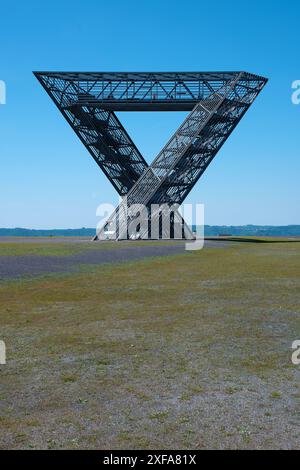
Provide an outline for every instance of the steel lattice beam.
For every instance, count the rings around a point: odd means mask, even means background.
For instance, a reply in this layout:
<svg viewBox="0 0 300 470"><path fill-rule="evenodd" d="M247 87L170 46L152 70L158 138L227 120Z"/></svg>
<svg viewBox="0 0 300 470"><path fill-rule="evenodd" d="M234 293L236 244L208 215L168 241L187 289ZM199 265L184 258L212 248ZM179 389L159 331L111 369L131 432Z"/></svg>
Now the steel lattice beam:
<svg viewBox="0 0 300 470"><path fill-rule="evenodd" d="M149 208L152 204L181 204L264 86L267 80L262 77L244 72L170 72L149 73L135 72L127 73L39 72L35 72L36 76L95 160L110 180L120 195L127 197L112 215L108 223L115 223L118 237L125 238L127 233L127 224L125 219L121 224L118 219L122 205L143 204ZM180 111L185 110L191 112L149 167L114 113L121 110L128 111ZM174 212L174 219L183 223L181 216Z"/></svg>

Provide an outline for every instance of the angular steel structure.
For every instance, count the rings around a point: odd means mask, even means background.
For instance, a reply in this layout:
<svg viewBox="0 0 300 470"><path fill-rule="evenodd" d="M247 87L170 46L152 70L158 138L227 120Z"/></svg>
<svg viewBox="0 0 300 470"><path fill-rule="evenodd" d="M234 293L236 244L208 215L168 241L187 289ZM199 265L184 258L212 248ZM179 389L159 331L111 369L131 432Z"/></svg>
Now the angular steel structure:
<svg viewBox="0 0 300 470"><path fill-rule="evenodd" d="M98 234L98 238L105 238L106 227L113 227L113 238L128 238L128 224L134 216L127 209L133 205L141 204L149 208L147 218L149 222L146 231L139 236L148 238L151 233L151 224L162 215L159 210L155 213L149 211L152 204L174 207L172 223L180 224L185 238L191 238L192 234L175 208L181 204L267 82L266 78L245 72L77 72L33 72L71 126L98 165L106 175L118 192L124 199L103 228ZM115 113L118 111L190 111L188 116L149 166L124 128ZM161 229L157 236L164 237ZM170 235L174 238L174 228Z"/></svg>

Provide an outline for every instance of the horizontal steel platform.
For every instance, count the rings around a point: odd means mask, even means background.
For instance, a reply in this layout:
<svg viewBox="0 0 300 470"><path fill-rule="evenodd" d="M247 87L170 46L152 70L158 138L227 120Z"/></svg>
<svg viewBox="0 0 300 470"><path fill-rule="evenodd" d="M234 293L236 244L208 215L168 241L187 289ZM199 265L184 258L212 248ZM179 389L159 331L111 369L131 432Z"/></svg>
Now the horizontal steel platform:
<svg viewBox="0 0 300 470"><path fill-rule="evenodd" d="M33 72L42 83L48 82L48 89L54 82L56 87L60 88L60 82L70 83L70 87L65 89L65 93L72 99L72 84L77 86L78 92L74 98L79 103L85 103L91 107L100 107L105 110L114 111L191 111L198 102L207 98L212 92L216 92L224 83L229 82L233 77L242 73L240 84L246 88L252 88L254 83L263 83L267 80L263 77L245 72L126 72Z"/></svg>

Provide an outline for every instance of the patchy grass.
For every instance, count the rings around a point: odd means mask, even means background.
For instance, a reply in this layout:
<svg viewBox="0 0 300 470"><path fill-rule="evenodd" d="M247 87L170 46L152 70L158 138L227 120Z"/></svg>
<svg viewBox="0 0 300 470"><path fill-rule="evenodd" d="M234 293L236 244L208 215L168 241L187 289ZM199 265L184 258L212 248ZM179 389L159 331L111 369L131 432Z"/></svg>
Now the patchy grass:
<svg viewBox="0 0 300 470"><path fill-rule="evenodd" d="M277 391L275 391L271 393L271 398L276 399L280 399L281 397L281 393Z"/></svg>
<svg viewBox="0 0 300 470"><path fill-rule="evenodd" d="M135 242L139 246L161 246L162 241L146 241L141 240L137 242L127 241L103 241L99 242L85 241L70 242L64 237L53 242L42 239L35 242L32 241L28 242L18 242L17 240L12 242L2 242L0 238L0 261L2 256L22 256L27 255L50 256L68 256L92 249L93 250L107 250L116 249L129 246L133 247ZM183 241L175 241L166 241L165 243L174 245L183 243Z"/></svg>
<svg viewBox="0 0 300 470"><path fill-rule="evenodd" d="M231 241L255 243L295 243L300 242L300 237L294 236L288 237L284 236L286 237L254 236L221 236L215 237L211 236L206 238L213 240Z"/></svg>
<svg viewBox="0 0 300 470"><path fill-rule="evenodd" d="M0 242L0 256L20 256L29 255L52 256L66 256L74 254L79 253L90 246L90 243L78 243L56 242L58 243L44 242L21 243L13 242Z"/></svg>
<svg viewBox="0 0 300 470"><path fill-rule="evenodd" d="M291 342L300 336L300 247L299 243L255 244L245 243L218 249L211 248L170 257L147 259L139 262L97 266L90 272L5 282L0 285L1 338L7 343L7 364L0 367L1 380L0 403L0 448L153 448L300 448L298 437L300 368L291 363Z"/></svg>

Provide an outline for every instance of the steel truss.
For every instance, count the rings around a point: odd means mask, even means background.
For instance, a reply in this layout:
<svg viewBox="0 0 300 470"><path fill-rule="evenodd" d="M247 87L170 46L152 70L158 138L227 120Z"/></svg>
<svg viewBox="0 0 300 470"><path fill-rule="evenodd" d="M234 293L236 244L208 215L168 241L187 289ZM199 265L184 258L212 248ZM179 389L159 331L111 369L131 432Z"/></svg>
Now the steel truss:
<svg viewBox="0 0 300 470"><path fill-rule="evenodd" d="M126 209L132 205L143 204L148 208L149 227L139 236L147 238L151 232L151 224L161 216L161 210L150 213L150 208L153 204L179 207L252 103L267 82L265 78L245 72L142 73L34 72L38 79L94 159L118 192L124 199L98 234L98 238L105 238L107 227L113 227L113 238L127 238L128 224L137 216ZM115 111L192 111L149 166L116 116ZM173 224L180 224L184 237L191 238L192 234L175 208L172 217ZM158 237L164 237L164 233L160 230ZM174 236L175 230L168 236Z"/></svg>

